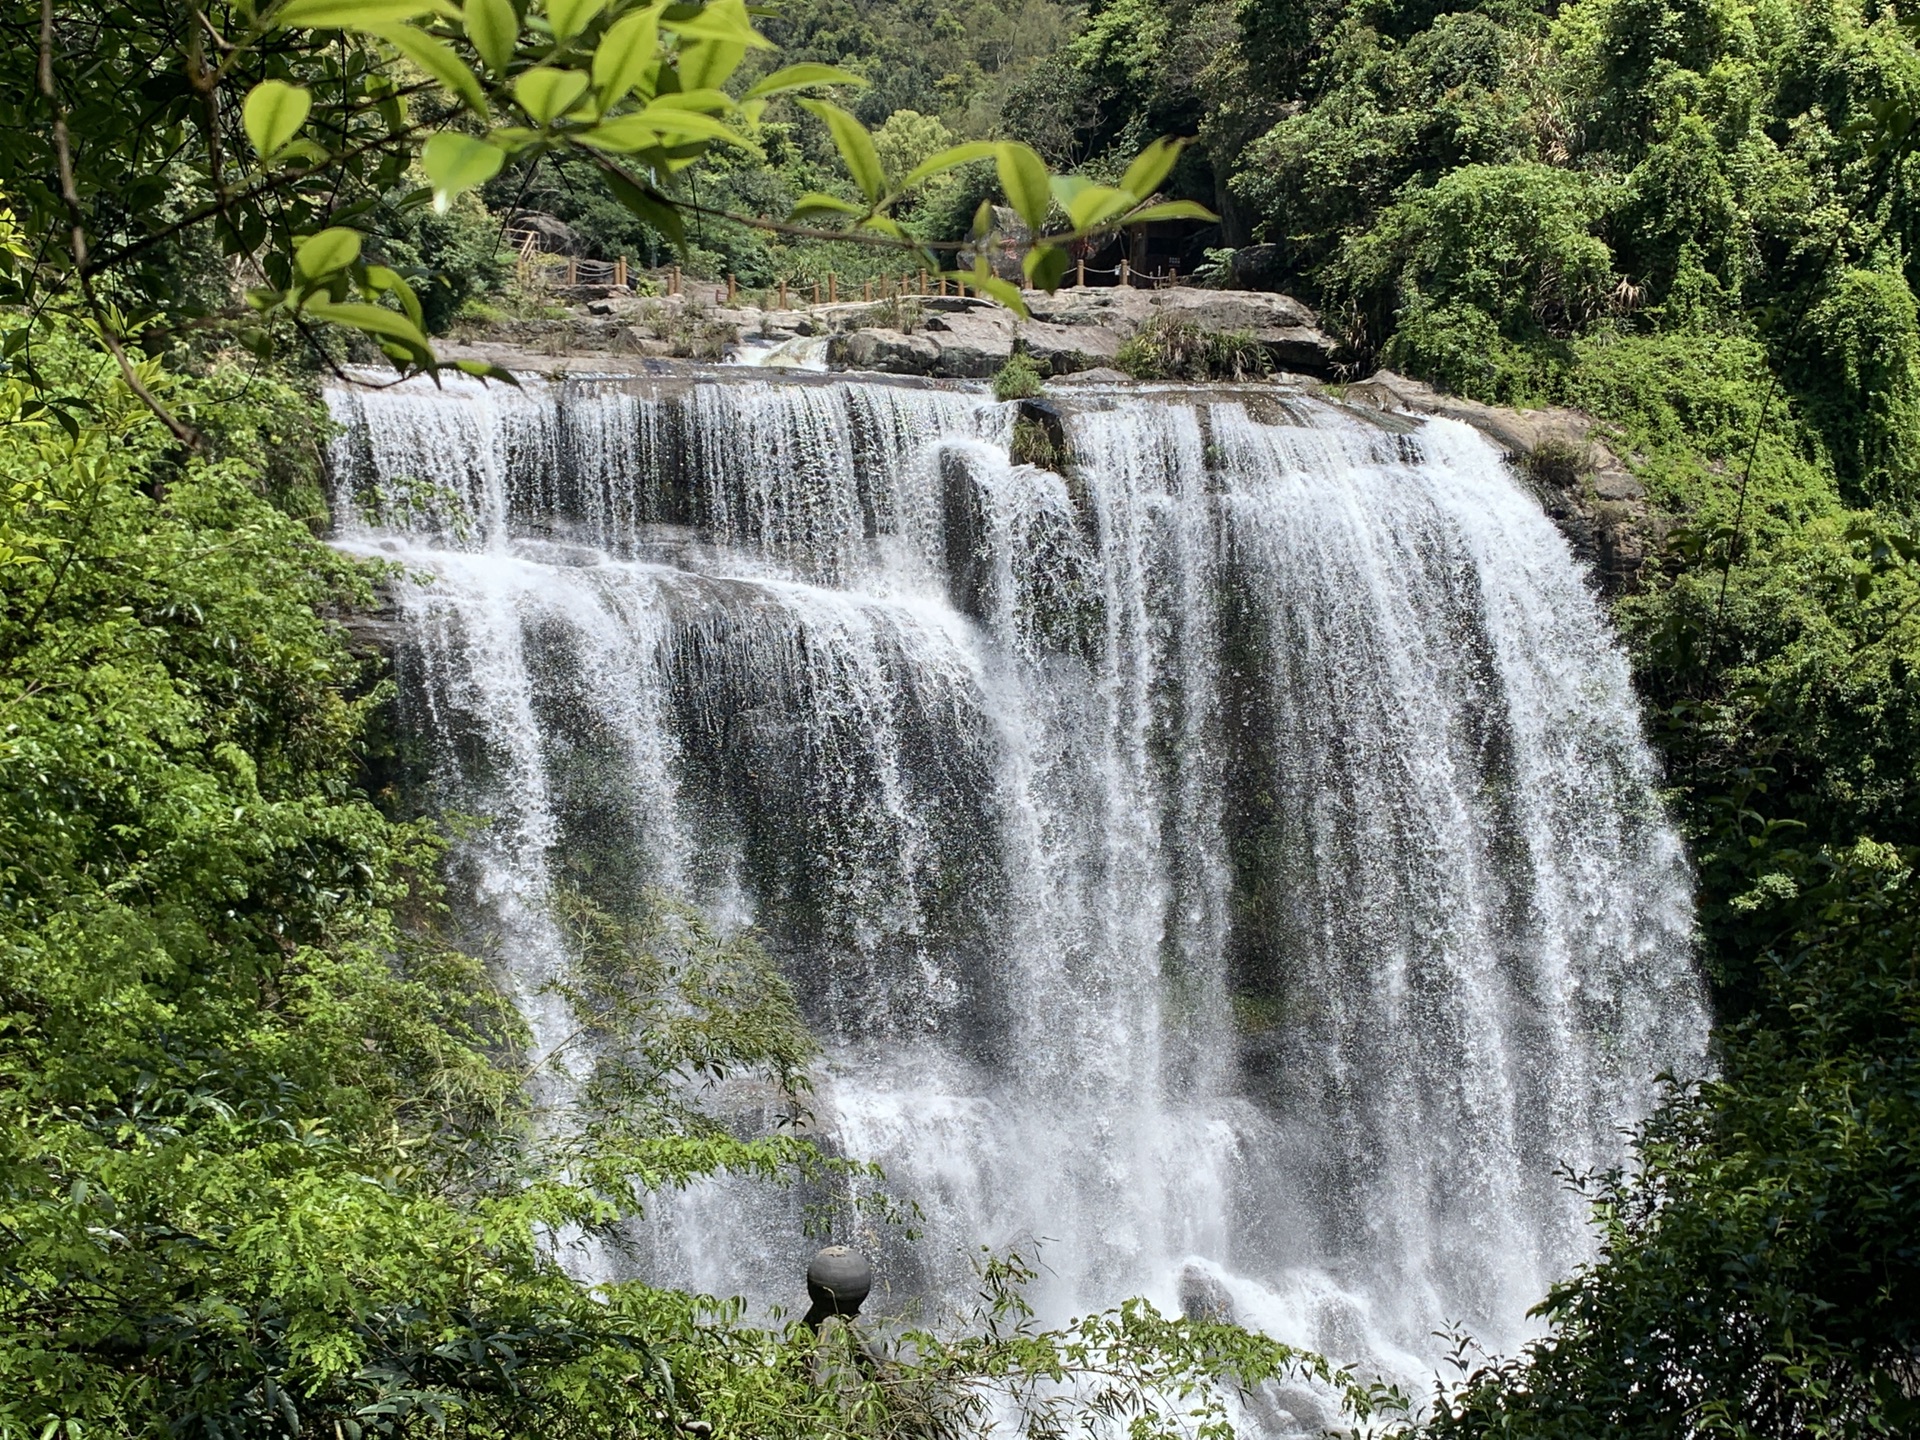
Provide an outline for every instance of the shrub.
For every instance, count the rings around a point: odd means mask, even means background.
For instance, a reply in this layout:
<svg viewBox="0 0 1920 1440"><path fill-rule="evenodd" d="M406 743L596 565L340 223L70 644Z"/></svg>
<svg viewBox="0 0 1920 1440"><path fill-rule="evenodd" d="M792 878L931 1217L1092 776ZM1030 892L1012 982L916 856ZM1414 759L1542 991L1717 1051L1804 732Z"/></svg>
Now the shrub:
<svg viewBox="0 0 1920 1440"><path fill-rule="evenodd" d="M1034 397L1042 393L1045 377L1032 357L1022 352L1015 352L994 377L992 384L995 398L1003 402Z"/></svg>
<svg viewBox="0 0 1920 1440"><path fill-rule="evenodd" d="M1197 382L1250 379L1270 374L1271 362L1263 346L1247 331L1213 332L1182 315L1164 315L1151 318L1117 350L1116 365L1135 379Z"/></svg>

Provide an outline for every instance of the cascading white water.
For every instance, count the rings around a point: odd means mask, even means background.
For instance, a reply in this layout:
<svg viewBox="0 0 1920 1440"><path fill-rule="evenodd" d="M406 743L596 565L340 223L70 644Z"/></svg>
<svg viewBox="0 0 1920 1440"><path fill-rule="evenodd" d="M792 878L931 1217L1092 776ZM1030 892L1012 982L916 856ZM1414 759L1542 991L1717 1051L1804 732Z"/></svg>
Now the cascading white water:
<svg viewBox="0 0 1920 1440"><path fill-rule="evenodd" d="M1064 422L1064 475L1009 461L1012 409L965 390L750 376L334 392L340 542L404 561L397 654L406 727L427 752L435 804L491 822L458 849L466 905L549 1041L566 1025L539 993L567 956L542 903L562 879L611 896L658 884L766 934L825 1045L815 1121L833 1146L881 1165L927 1216L918 1242L881 1242L890 1303L963 1292L977 1246L1040 1245L1042 1310L1059 1315L1144 1293L1164 1306L1220 1306L1284 1339L1419 1382L1447 1321L1505 1347L1525 1333L1524 1311L1586 1252L1582 1209L1556 1172L1615 1163L1661 1069L1699 1067L1706 1017L1688 953L1689 885L1679 844L1660 814L1624 663L1565 543L1480 436L1444 420L1406 429L1284 391L1081 393ZM635 1262L662 1279L784 1303L809 1249L791 1199L727 1183L664 1207L635 1237Z"/></svg>

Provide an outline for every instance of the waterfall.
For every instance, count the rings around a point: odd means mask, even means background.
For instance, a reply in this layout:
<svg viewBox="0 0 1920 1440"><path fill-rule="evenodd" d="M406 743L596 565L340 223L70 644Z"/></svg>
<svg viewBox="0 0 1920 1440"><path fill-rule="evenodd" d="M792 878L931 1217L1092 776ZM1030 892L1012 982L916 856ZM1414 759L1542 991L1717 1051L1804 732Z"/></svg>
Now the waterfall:
<svg viewBox="0 0 1920 1440"><path fill-rule="evenodd" d="M338 543L394 562L400 716L435 807L478 819L455 848L455 886L473 933L517 989L538 1039L566 1025L541 988L568 960L546 900L563 881L614 896L656 884L766 938L823 1044L815 1124L840 1153L875 1162L925 1216L918 1240L879 1239L883 1307L962 1294L977 1247L1038 1246L1041 1312L1054 1317L1143 1293L1167 1309L1199 1306L1419 1385L1449 1321L1502 1348L1528 1334L1525 1310L1590 1250L1582 1205L1560 1173L1615 1164L1663 1069L1699 1069L1707 1022L1689 951L1689 874L1660 808L1624 660L1566 543L1480 435L1444 419L1414 426L1286 391L1080 391L1059 418L1060 472L1011 462L1014 410L969 389L744 370L739 374L332 391ZM709 1292L791 1303L809 1242L791 1197L734 1182L709 1184L649 1215L619 1263Z"/></svg>

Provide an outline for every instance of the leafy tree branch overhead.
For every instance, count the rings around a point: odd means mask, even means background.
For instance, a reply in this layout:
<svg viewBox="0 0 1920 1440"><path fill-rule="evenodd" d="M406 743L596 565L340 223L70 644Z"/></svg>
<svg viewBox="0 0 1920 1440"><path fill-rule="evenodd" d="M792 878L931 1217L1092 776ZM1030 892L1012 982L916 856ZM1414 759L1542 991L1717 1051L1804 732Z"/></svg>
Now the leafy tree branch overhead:
<svg viewBox="0 0 1920 1440"><path fill-rule="evenodd" d="M8 163L24 230L62 239L10 273L13 299L77 312L138 389L126 350L195 322L226 325L263 353L272 343L264 322L338 325L365 334L406 374L438 369L416 287L392 267L367 260L363 243L407 208L446 208L517 160L564 153L587 161L628 211L684 249L686 215L703 211L680 178L719 148L753 156L769 104L790 95L827 129L857 198L810 192L786 215L727 215L758 228L893 248L1018 310L1021 290L989 270L987 241L1019 248L1028 285L1055 289L1069 268L1067 245L1119 226L1169 218L1212 218L1198 203L1154 198L1182 148L1171 139L1149 145L1112 186L1052 171L1033 149L1014 140L947 145L900 174L889 170L865 125L822 92L866 83L840 67L804 61L740 82L747 56L772 49L742 1L557 0L520 9L505 0L290 0L264 6L130 3L91 17L60 13L46 0L29 41L38 63L35 86L6 95ZM982 202L968 240L942 243L909 236L893 213L928 183L976 162L991 161L1022 234L996 236L993 205ZM248 285L244 309L210 295L194 310L165 283L169 248L207 225ZM503 372L469 360L462 368L496 377Z"/></svg>

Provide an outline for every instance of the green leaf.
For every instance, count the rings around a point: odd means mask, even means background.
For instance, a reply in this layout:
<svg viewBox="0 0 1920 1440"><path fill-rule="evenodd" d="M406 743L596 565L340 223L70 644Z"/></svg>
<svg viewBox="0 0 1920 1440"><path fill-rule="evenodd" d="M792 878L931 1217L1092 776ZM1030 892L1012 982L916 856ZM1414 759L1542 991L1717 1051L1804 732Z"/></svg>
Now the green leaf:
<svg viewBox="0 0 1920 1440"><path fill-rule="evenodd" d="M720 112L736 108L736 102L725 91L711 88L702 88L661 95L649 102L649 108L661 108L705 112Z"/></svg>
<svg viewBox="0 0 1920 1440"><path fill-rule="evenodd" d="M815 63L803 63L785 67L770 74L751 87L747 94L748 99L768 97L818 85L865 86L868 82L861 77L835 66Z"/></svg>
<svg viewBox="0 0 1920 1440"><path fill-rule="evenodd" d="M752 143L713 116L656 101L644 109L598 125L576 136L581 142L605 149L633 151L658 143L677 144L692 141L717 141L758 153Z"/></svg>
<svg viewBox="0 0 1920 1440"><path fill-rule="evenodd" d="M423 310L415 292L408 282L388 267L373 265L366 268L366 290L372 294L392 294L399 302L403 310L416 326L424 330L425 326Z"/></svg>
<svg viewBox="0 0 1920 1440"><path fill-rule="evenodd" d="M807 216L833 214L860 216L867 213L864 209L838 197L820 192L810 192L799 197L794 206L790 218L797 219Z"/></svg>
<svg viewBox="0 0 1920 1440"><path fill-rule="evenodd" d="M994 158L998 154L999 144L989 141L973 141L940 151L929 157L907 174L901 183L901 189L909 189L931 178L982 160Z"/></svg>
<svg viewBox="0 0 1920 1440"><path fill-rule="evenodd" d="M573 108L588 90L589 78L585 73L542 66L525 71L514 80L515 98L537 125L547 125Z"/></svg>
<svg viewBox="0 0 1920 1440"><path fill-rule="evenodd" d="M689 40L702 40L751 48L775 48L753 28L744 0L712 0L695 14L662 22L670 31Z"/></svg>
<svg viewBox="0 0 1920 1440"><path fill-rule="evenodd" d="M598 91L603 110L609 108L642 84L659 60L659 21L661 6L655 5L623 17L607 30L595 52L591 64L592 80Z"/></svg>
<svg viewBox="0 0 1920 1440"><path fill-rule="evenodd" d="M272 17L278 28L289 28L366 30L372 27L403 23L431 13L458 15L444 0L291 0Z"/></svg>
<svg viewBox="0 0 1920 1440"><path fill-rule="evenodd" d="M464 373L480 378L500 381L519 389L519 382L513 373L495 364L472 359L454 361L454 368Z"/></svg>
<svg viewBox="0 0 1920 1440"><path fill-rule="evenodd" d="M499 147L456 132L444 131L431 136L422 150L421 162L434 190L436 212L445 213L452 198L458 194L485 183L498 173L507 156Z"/></svg>
<svg viewBox="0 0 1920 1440"><path fill-rule="evenodd" d="M1120 183L1120 188L1134 195L1137 200L1145 200L1157 191L1171 170L1188 141L1163 137L1149 145L1129 166Z"/></svg>
<svg viewBox="0 0 1920 1440"><path fill-rule="evenodd" d="M426 337L407 316L383 306L361 302L341 302L315 301L305 305L303 313L315 319L348 326L370 334L392 338L424 352L429 348Z"/></svg>
<svg viewBox="0 0 1920 1440"><path fill-rule="evenodd" d="M263 159L277 154L291 142L307 120L311 107L311 95L306 89L269 79L257 85L247 96L243 109L243 121L246 132L255 149Z"/></svg>
<svg viewBox="0 0 1920 1440"><path fill-rule="evenodd" d="M305 279L314 280L349 266L359 257L363 238L358 232L342 227L332 227L299 241L294 258L295 268Z"/></svg>
<svg viewBox="0 0 1920 1440"><path fill-rule="evenodd" d="M1057 290L1070 265L1070 258L1065 250L1055 246L1040 246L1031 250L1024 259L1023 266L1029 287L1052 293Z"/></svg>
<svg viewBox="0 0 1920 1440"><path fill-rule="evenodd" d="M564 42L583 30L606 5L607 0L548 0L547 11L556 42Z"/></svg>
<svg viewBox="0 0 1920 1440"><path fill-rule="evenodd" d="M1029 314L1019 287L993 275L983 261L977 263L975 269L963 276L967 283L984 294L996 300L1024 318Z"/></svg>
<svg viewBox="0 0 1920 1440"><path fill-rule="evenodd" d="M887 177L870 134L853 115L830 102L812 99L801 99L797 103L826 123L836 146L851 176L871 202L877 203L887 194Z"/></svg>
<svg viewBox="0 0 1920 1440"><path fill-rule="evenodd" d="M1138 198L1125 190L1089 183L1078 177L1060 177L1053 182L1053 194L1066 211L1076 231L1087 231L1124 212L1138 203Z"/></svg>
<svg viewBox="0 0 1920 1440"><path fill-rule="evenodd" d="M488 110L487 99L478 79L450 48L414 26L371 27L369 32L390 44L423 72L457 95L475 113L485 115Z"/></svg>
<svg viewBox="0 0 1920 1440"><path fill-rule="evenodd" d="M599 149L619 153L630 153L659 146L664 143L660 132L648 123L644 114L631 114L597 125L574 136L580 143Z"/></svg>
<svg viewBox="0 0 1920 1440"><path fill-rule="evenodd" d="M638 184L614 168L605 167L605 176L609 187L625 208L650 227L664 236L684 255L686 248L684 224L681 214L659 193Z"/></svg>
<svg viewBox="0 0 1920 1440"><path fill-rule="evenodd" d="M744 58L747 47L738 43L698 40L682 45L678 57L677 72L682 88L706 88L723 84L736 70Z"/></svg>
<svg viewBox="0 0 1920 1440"><path fill-rule="evenodd" d="M997 147L996 156L998 174L1007 199L1031 232L1038 234L1044 230L1051 199L1049 175L1045 163L1032 148L1017 142L1004 142Z"/></svg>
<svg viewBox="0 0 1920 1440"><path fill-rule="evenodd" d="M464 13L465 28L469 39L484 62L496 75L504 74L515 52L520 28L519 19L508 0L467 0Z"/></svg>
<svg viewBox="0 0 1920 1440"><path fill-rule="evenodd" d="M1161 203L1128 213L1123 218L1123 224L1133 224L1167 220L1186 219L1210 222L1218 221L1219 216L1194 201L1183 200Z"/></svg>

